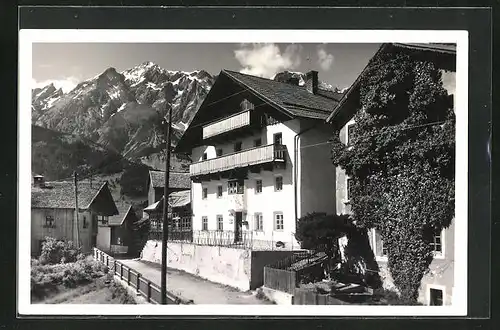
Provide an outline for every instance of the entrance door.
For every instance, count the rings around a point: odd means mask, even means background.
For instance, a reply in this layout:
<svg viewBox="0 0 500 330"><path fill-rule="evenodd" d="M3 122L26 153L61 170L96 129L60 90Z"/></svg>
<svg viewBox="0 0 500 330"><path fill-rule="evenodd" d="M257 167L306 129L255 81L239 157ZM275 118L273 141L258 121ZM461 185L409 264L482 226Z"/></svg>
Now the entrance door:
<svg viewBox="0 0 500 330"><path fill-rule="evenodd" d="M242 212L235 212L235 229L234 242L240 242L241 240L242 222Z"/></svg>

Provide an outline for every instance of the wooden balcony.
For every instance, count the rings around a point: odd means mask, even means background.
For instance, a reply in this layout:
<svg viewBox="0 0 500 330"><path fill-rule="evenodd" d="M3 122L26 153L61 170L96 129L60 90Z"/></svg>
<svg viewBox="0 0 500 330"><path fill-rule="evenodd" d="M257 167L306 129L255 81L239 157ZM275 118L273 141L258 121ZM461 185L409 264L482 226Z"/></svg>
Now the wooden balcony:
<svg viewBox="0 0 500 330"><path fill-rule="evenodd" d="M225 133L241 128L250 126L251 122L251 118L250 111L244 111L225 118L212 123L207 124L203 126L203 140Z"/></svg>
<svg viewBox="0 0 500 330"><path fill-rule="evenodd" d="M235 153L224 155L220 157L199 162L190 165L190 175L192 178L234 170L241 169L239 168L253 167L266 164L279 164L279 166L285 166L287 155L287 150L285 145L277 145L271 144L241 151Z"/></svg>

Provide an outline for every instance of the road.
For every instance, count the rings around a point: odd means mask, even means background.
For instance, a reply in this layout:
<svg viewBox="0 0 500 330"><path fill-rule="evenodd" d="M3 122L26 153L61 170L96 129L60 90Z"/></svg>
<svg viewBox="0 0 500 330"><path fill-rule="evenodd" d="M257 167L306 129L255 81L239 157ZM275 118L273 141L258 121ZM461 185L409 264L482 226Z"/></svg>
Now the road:
<svg viewBox="0 0 500 330"><path fill-rule="evenodd" d="M251 305L272 304L269 302L256 298L255 293L249 292L242 292L230 287L215 283L209 281L179 270L171 269L167 269L167 291L187 300L192 300L194 304L246 304ZM129 267L141 273L143 276L159 286L161 285L161 268L159 264L141 261L137 259L124 259L119 261Z"/></svg>

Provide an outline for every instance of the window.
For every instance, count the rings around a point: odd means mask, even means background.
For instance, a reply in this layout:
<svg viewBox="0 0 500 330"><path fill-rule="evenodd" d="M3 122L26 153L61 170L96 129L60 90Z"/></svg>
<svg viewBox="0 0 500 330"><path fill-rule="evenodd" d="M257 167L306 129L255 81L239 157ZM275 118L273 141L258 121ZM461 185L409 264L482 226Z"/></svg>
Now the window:
<svg viewBox="0 0 500 330"><path fill-rule="evenodd" d="M202 160L207 160L208 158L208 154L205 152L202 157Z"/></svg>
<svg viewBox="0 0 500 330"><path fill-rule="evenodd" d="M274 145L280 145L284 144L281 142L283 142L282 137L282 133L275 133L273 137Z"/></svg>
<svg viewBox="0 0 500 330"><path fill-rule="evenodd" d="M216 155L217 157L221 157L223 153L223 149L220 148L216 150Z"/></svg>
<svg viewBox="0 0 500 330"><path fill-rule="evenodd" d="M281 176L276 176L275 179L275 191L282 191L283 189L283 177Z"/></svg>
<svg viewBox="0 0 500 330"><path fill-rule="evenodd" d="M372 230L372 248L374 253L376 257L380 257L385 258L387 257L387 250L383 243L381 235L379 231L374 228Z"/></svg>
<svg viewBox="0 0 500 330"><path fill-rule="evenodd" d="M258 147L262 145L262 139L260 138L256 139L254 141L254 147Z"/></svg>
<svg viewBox="0 0 500 330"><path fill-rule="evenodd" d="M346 128L347 132L346 143L347 145L351 145L352 143L353 138L354 124L352 123L350 124L348 124Z"/></svg>
<svg viewBox="0 0 500 330"><path fill-rule="evenodd" d="M442 255L443 250L442 241L442 232L440 231L436 231L438 232L435 232L433 237L433 241L431 241L431 246L435 255Z"/></svg>
<svg viewBox="0 0 500 330"><path fill-rule="evenodd" d="M275 212L274 215L274 229L277 231L282 231L284 228L284 222L283 213L281 212Z"/></svg>
<svg viewBox="0 0 500 330"><path fill-rule="evenodd" d="M429 299L429 304L432 306L442 306L443 304L443 290L432 288L430 288Z"/></svg>
<svg viewBox="0 0 500 330"><path fill-rule="evenodd" d="M260 179L256 180L256 184L255 191L257 193L262 193L262 181L263 180Z"/></svg>
<svg viewBox="0 0 500 330"><path fill-rule="evenodd" d="M217 215L217 230L219 231L223 231L223 216L221 215Z"/></svg>
<svg viewBox="0 0 500 330"><path fill-rule="evenodd" d="M228 181L228 194L243 194L244 190L244 180L242 179L238 179L240 180L232 180Z"/></svg>
<svg viewBox="0 0 500 330"><path fill-rule="evenodd" d="M234 152L238 152L242 150L242 142L236 142L234 145Z"/></svg>
<svg viewBox="0 0 500 330"><path fill-rule="evenodd" d="M208 188L204 187L202 190L202 199L207 199L208 192Z"/></svg>
<svg viewBox="0 0 500 330"><path fill-rule="evenodd" d="M88 228L88 224L86 216L83 216L83 228Z"/></svg>
<svg viewBox="0 0 500 330"><path fill-rule="evenodd" d="M208 218L205 216L203 216L202 219L202 229L203 231L207 231L208 229Z"/></svg>
<svg viewBox="0 0 500 330"><path fill-rule="evenodd" d="M217 190L217 198L221 198L223 194L223 189L222 185L218 185Z"/></svg>
<svg viewBox="0 0 500 330"><path fill-rule="evenodd" d="M54 228L55 226L55 222L53 216L49 215L45 217L45 223L44 227L50 228Z"/></svg>
<svg viewBox="0 0 500 330"><path fill-rule="evenodd" d="M263 231L263 217L261 213L255 213L254 219L255 221L255 231Z"/></svg>
<svg viewBox="0 0 500 330"><path fill-rule="evenodd" d="M353 180L350 178L348 178L346 182L346 200L348 201L350 200L352 196L352 192Z"/></svg>

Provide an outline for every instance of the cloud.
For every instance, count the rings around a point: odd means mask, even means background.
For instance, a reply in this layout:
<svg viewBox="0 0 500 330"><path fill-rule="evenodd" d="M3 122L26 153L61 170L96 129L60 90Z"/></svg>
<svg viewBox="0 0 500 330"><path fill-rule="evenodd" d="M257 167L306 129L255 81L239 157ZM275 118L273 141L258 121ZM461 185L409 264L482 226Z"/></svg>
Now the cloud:
<svg viewBox="0 0 500 330"><path fill-rule="evenodd" d="M57 89L62 88L63 92L67 93L76 87L76 86L80 81L80 79L76 77L71 76L69 77L65 77L61 79L52 79L41 81L37 81L34 79L32 79L32 89L37 88L42 88L52 83L56 88Z"/></svg>
<svg viewBox="0 0 500 330"><path fill-rule="evenodd" d="M243 67L239 72L267 78L271 78L277 73L283 70L289 70L297 68L300 64L301 60L300 54L302 50L302 46L294 44L287 46L283 53L277 45L273 44L240 44L240 49L235 50L234 53L236 59Z"/></svg>
<svg viewBox="0 0 500 330"><path fill-rule="evenodd" d="M334 56L331 54L327 53L326 49L322 46L318 46L317 53L318 59L318 63L323 70L328 71L331 67L334 61Z"/></svg>

